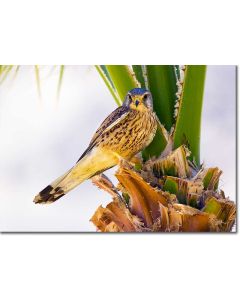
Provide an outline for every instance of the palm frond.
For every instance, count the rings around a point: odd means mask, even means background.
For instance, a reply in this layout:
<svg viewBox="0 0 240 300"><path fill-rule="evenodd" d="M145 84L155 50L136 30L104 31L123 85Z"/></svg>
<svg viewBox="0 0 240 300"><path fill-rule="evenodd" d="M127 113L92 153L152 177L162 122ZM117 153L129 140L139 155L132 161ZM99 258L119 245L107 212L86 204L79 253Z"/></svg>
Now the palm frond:
<svg viewBox="0 0 240 300"><path fill-rule="evenodd" d="M42 96L41 93L41 86L40 81L39 66L37 65L34 66L35 75L37 90L39 98L40 100Z"/></svg>
<svg viewBox="0 0 240 300"><path fill-rule="evenodd" d="M188 146L191 152L190 159L198 165L200 164L200 139L201 121L201 117L203 98L205 76L206 70L206 66L195 66L191 65L186 67L184 78L182 94L180 99L179 108L173 138L174 148L178 148L180 145L184 144Z"/></svg>
<svg viewBox="0 0 240 300"><path fill-rule="evenodd" d="M61 65L59 69L59 76L57 88L57 101L59 100L61 88L62 86L63 76L65 68L64 65Z"/></svg>
<svg viewBox="0 0 240 300"><path fill-rule="evenodd" d="M7 65L5 66L1 66L0 73L0 84L2 84L8 77L10 73L13 68L13 65Z"/></svg>

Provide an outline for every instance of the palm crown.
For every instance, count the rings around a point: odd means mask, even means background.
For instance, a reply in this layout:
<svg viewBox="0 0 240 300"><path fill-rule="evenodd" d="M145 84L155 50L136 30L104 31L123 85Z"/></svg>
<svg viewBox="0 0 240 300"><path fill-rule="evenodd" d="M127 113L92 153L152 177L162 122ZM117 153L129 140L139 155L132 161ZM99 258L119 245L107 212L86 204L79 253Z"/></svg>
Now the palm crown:
<svg viewBox="0 0 240 300"><path fill-rule="evenodd" d="M93 180L96 185L110 193L113 197L113 202L109 203L105 209L100 205L91 220L96 226L99 231L112 232L139 231L231 231L236 215L236 205L226 197L223 191L218 189L218 183L222 171L216 167L205 168L200 163L200 139L201 117L206 66L142 66L138 65L130 66L97 66L96 67L117 103L121 104L124 93L136 87L146 88L151 92L153 99L153 108L160 122L157 132L151 144L142 151L141 155L133 159L134 167L130 164L122 164L116 174L119 184L117 188L121 193L122 202L118 201L119 197L114 186L105 178L100 178Z"/></svg>

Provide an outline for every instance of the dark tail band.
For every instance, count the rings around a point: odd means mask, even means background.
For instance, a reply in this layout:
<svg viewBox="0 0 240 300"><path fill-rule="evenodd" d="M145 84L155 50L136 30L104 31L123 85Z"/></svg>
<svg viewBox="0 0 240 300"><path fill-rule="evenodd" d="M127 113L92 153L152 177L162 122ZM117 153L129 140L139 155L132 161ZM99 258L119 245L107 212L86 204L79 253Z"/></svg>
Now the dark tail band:
<svg viewBox="0 0 240 300"><path fill-rule="evenodd" d="M41 191L34 199L34 202L38 204L45 204L54 202L60 198L65 195L65 194L62 188L60 187L53 188L51 185L49 185Z"/></svg>

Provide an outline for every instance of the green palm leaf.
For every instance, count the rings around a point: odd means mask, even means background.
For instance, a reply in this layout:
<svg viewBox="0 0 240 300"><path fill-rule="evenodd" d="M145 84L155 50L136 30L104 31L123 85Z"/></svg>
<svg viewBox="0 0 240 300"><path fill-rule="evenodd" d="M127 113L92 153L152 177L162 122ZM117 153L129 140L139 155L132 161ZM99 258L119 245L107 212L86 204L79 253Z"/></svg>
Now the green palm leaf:
<svg viewBox="0 0 240 300"><path fill-rule="evenodd" d="M206 70L206 65L198 66L190 65L186 67L184 78L183 89L182 94L180 99L178 115L177 116L176 125L173 138L174 148L176 148L185 143L189 148L191 152L190 159L199 165L200 159L200 139L201 119L202 105L203 101L204 85Z"/></svg>
<svg viewBox="0 0 240 300"><path fill-rule="evenodd" d="M131 70L129 66L123 65L106 65L106 68L108 72L111 77L113 83L119 95L121 102L122 103L128 91L139 86L139 82L136 79L134 75L135 75Z"/></svg>
<svg viewBox="0 0 240 300"><path fill-rule="evenodd" d="M174 123L174 107L176 99L177 86L176 81L177 83L175 68L173 65L146 65L149 88L153 97L153 101L154 109L160 121L168 131L169 131Z"/></svg>

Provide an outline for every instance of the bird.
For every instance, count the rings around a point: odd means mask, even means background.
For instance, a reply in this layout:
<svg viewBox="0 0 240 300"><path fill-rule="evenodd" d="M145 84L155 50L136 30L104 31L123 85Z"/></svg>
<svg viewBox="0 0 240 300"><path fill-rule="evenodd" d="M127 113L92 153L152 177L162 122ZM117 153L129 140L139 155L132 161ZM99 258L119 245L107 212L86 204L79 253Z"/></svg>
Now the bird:
<svg viewBox="0 0 240 300"><path fill-rule="evenodd" d="M102 123L93 136L88 147L83 153L74 166L63 175L51 183L33 198L35 203L44 204L52 203L59 199L84 181L102 173L123 161L129 161L138 153L150 144L154 137L158 126L158 119L153 109L152 95L147 89L141 88L134 88L128 92L123 103L108 116Z"/></svg>

